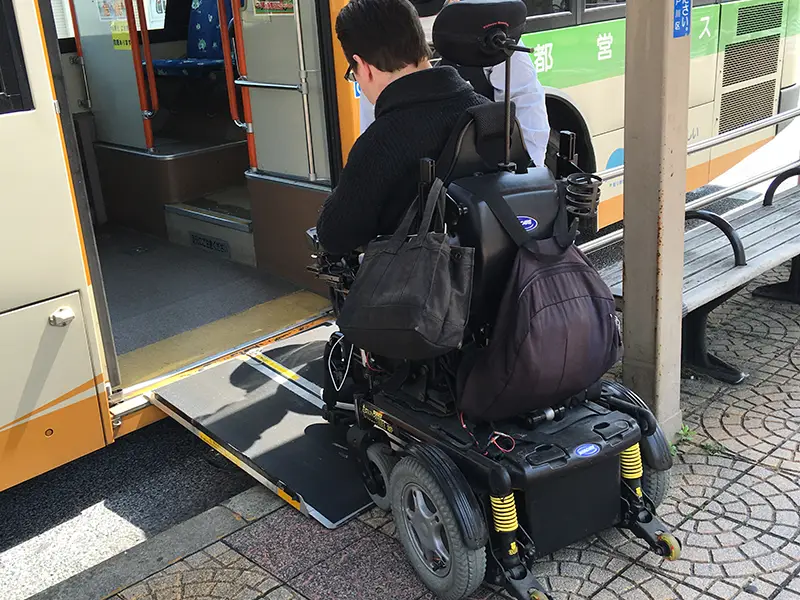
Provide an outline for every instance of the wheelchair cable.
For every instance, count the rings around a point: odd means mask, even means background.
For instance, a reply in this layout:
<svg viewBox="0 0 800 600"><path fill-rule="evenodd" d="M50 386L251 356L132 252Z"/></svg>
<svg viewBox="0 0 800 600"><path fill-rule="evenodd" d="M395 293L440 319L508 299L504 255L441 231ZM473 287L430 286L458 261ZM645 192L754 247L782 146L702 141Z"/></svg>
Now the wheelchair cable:
<svg viewBox="0 0 800 600"><path fill-rule="evenodd" d="M337 387L335 375L333 374L332 361L333 352L337 345L344 339L344 335L340 335L332 347L328 359L328 368L336 393L340 392L343 387L348 376L353 352L353 347L351 344L349 355L347 359L347 365L340 384Z"/></svg>
<svg viewBox="0 0 800 600"><path fill-rule="evenodd" d="M506 454L511 452L515 449L516 445L516 441L514 437L508 434L498 431L493 431L493 432L488 443L487 442L487 447L492 444L498 448L502 453ZM503 439L510 440L511 444L510 448L506 447L505 448L498 443L498 439Z"/></svg>
<svg viewBox="0 0 800 600"><path fill-rule="evenodd" d="M514 451L518 440L513 436L498 430L493 430L488 440L485 445L481 446L471 429L467 425L462 412L458 413L461 426L469 435L478 450L484 455L488 455L489 447L493 445L503 454L507 454ZM510 444L501 445L497 440L509 440Z"/></svg>
<svg viewBox="0 0 800 600"><path fill-rule="evenodd" d="M458 414L461 426L468 434L472 440L475 445L476 449L482 453L483 455L487 455L488 453L486 449L489 444L487 443L483 450L477 439L471 429L467 425L464 419L463 412L459 412Z"/></svg>

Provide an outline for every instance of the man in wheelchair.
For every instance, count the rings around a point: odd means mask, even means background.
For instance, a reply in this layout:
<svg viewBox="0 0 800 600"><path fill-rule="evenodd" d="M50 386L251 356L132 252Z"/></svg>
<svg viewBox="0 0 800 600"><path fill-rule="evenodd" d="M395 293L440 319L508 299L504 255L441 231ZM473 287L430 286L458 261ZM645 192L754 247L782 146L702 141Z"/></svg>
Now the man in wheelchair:
<svg viewBox="0 0 800 600"><path fill-rule="evenodd" d="M407 155L408 166L393 167L410 179L403 192L428 186L434 180L446 190L446 207L432 226L450 238L454 246L471 248L474 253L471 302L462 345L431 359L414 360L378 353L335 332L326 349L325 417L334 425L344 425L366 487L376 505L392 513L406 555L421 580L441 599L456 600L469 596L483 581L504 587L515 599L547 599L547 592L531 573L533 561L590 535L614 526L628 529L659 555L671 560L679 558L681 546L655 512L667 493L672 461L668 442L646 403L622 385L600 379L607 366L587 363L585 349L597 343L616 344L616 314L599 313L606 336L593 336L600 325L576 309L572 320L561 318L555 302L533 314L532 305L561 288L596 281L596 272L574 246L574 222L596 208L599 179L577 170L568 143L563 144L558 180L545 168L531 168L507 97L505 103L466 102L436 154ZM486 66L508 60L525 23L526 9L521 0L462 0L444 7L434 26L434 44L443 56L459 64ZM374 214L340 236L330 215L342 216L335 195L319 222L320 235L309 230L315 264L309 269L330 285L337 317L359 275L359 247L371 244L377 235L390 234L411 200L398 201L400 209L384 222ZM535 351L513 365L514 374L498 372L501 385L486 376L486 359L499 346L502 355L516 334L502 322L531 323L547 314L561 325L523 338ZM353 0L354 11L402 3L406 0ZM511 285L526 265L539 269L515 287ZM372 68L350 53L343 42L362 78ZM438 160L425 162L420 176L417 164L430 155ZM383 116L381 94L377 103L378 124ZM559 383L548 395L542 392L552 380ZM481 407L482 397L503 400ZM558 370L527 360L532 355ZM519 388L515 396L503 396L515 384ZM554 244L560 249L553 256L544 251ZM585 382L587 370L598 375Z"/></svg>
<svg viewBox="0 0 800 600"><path fill-rule="evenodd" d="M453 67L430 68L430 52L416 10L408 0L353 0L341 10L336 20L336 32L349 64L346 78L358 81L362 91L375 106L376 120L369 130L357 139L350 152L337 186L325 202L317 224L317 235L327 251L343 255L365 245L377 236L394 232L415 196L417 189L419 158L440 155L456 123L466 109L488 101L473 91Z"/></svg>

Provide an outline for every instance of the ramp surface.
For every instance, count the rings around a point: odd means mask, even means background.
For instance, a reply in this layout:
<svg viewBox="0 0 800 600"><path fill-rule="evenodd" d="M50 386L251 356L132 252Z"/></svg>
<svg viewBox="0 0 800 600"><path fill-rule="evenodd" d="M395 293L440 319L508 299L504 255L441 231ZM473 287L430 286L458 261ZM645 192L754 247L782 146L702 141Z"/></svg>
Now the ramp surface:
<svg viewBox="0 0 800 600"><path fill-rule="evenodd" d="M324 325L270 346L263 351L237 357L156 390L156 404L292 505L330 528L335 528L369 507L371 503L345 441L346 429L332 426L322 419L321 391L323 370L322 357L325 342L335 329L334 325Z"/></svg>

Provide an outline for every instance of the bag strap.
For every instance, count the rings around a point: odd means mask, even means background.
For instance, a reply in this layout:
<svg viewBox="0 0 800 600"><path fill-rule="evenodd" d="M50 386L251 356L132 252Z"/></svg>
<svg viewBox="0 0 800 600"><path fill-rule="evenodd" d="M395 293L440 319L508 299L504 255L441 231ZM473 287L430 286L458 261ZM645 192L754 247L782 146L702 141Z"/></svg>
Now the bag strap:
<svg viewBox="0 0 800 600"><path fill-rule="evenodd" d="M420 237L425 234L429 230L433 215L440 203L439 201L443 191L444 183L441 179L437 178L432 185L427 198L422 218L417 232ZM416 199L409 208L404 217L400 225L392 237L388 246L390 251L395 252L400 248L407 238L410 232L411 226L418 213L418 204Z"/></svg>
<svg viewBox="0 0 800 600"><path fill-rule="evenodd" d="M483 197L486 204L501 225L518 247L523 247L535 252L543 252L542 240L536 240L523 228L516 215L502 195L498 193L491 193ZM556 243L558 254L562 254L574 243L578 233L576 222L569 226L565 198L565 187L558 185L559 207L553 227L553 234L552 238ZM543 254L552 254L545 250Z"/></svg>
<svg viewBox="0 0 800 600"><path fill-rule="evenodd" d="M428 232L433 218L434 212L441 209L444 187L444 183L442 179L436 178L431 186L426 203L425 210L422 217L419 228L418 233L421 236Z"/></svg>
<svg viewBox="0 0 800 600"><path fill-rule="evenodd" d="M491 193L482 197L488 207L506 232L512 239L518 247L524 247L531 239L530 234L523 228L516 215L502 195L498 193Z"/></svg>

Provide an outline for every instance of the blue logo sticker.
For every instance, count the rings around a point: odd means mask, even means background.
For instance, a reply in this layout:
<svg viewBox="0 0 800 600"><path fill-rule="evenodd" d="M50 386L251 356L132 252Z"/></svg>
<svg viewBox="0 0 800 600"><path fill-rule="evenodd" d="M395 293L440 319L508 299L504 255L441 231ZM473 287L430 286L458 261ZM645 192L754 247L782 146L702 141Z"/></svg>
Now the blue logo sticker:
<svg viewBox="0 0 800 600"><path fill-rule="evenodd" d="M362 96L362 91L359 83L358 82L354 82L353 84L354 88L354 97L358 99Z"/></svg>
<svg viewBox="0 0 800 600"><path fill-rule="evenodd" d="M538 222L534 218L527 216L518 216L518 220L524 229L529 232L533 231L538 225Z"/></svg>
<svg viewBox="0 0 800 600"><path fill-rule="evenodd" d="M583 458L587 458L595 455L600 452L600 447L595 444L588 443L580 445L576 448L575 452L577 456Z"/></svg>

